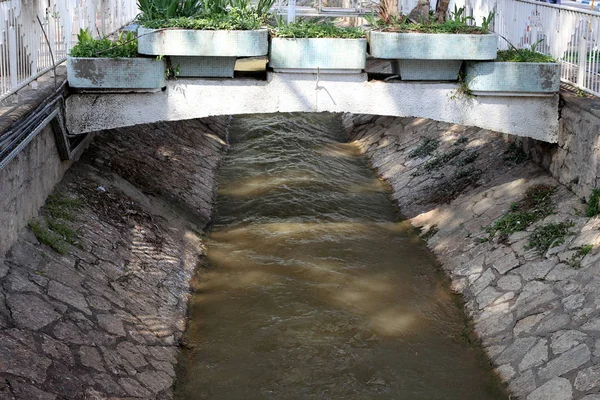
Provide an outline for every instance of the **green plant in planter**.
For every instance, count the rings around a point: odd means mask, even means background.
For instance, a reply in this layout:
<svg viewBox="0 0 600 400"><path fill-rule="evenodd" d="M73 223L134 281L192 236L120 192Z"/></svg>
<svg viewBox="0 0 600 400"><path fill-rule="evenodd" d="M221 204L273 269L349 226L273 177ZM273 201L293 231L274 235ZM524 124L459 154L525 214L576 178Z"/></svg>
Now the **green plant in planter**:
<svg viewBox="0 0 600 400"><path fill-rule="evenodd" d="M471 25L475 18L465 15L465 8L455 8L454 12L450 14L448 18L441 22L437 22L436 17L432 14L429 19L415 22L408 16L401 15L382 18L382 14L387 16L387 12L379 12L378 18L374 15L366 16L367 22L376 30L388 32L397 32L408 33L412 32L419 33L443 33L466 34L485 34L489 33L489 27L494 17L494 12L483 18L483 22L481 26Z"/></svg>
<svg viewBox="0 0 600 400"><path fill-rule="evenodd" d="M142 26L153 29L168 28L175 28L199 30L249 30L258 29L264 25L270 10L275 0L259 0L257 4L253 5L247 0L206 0L202 2L186 0L187 6L178 8L173 6L173 11L163 12L157 12L158 7L155 3L170 2L167 0L139 0L147 4L143 7L139 7L142 12L138 19ZM173 3L178 4L178 0L172 0Z"/></svg>
<svg viewBox="0 0 600 400"><path fill-rule="evenodd" d="M557 61L550 56L538 52L537 47L542 41L542 39L532 44L530 49L518 49L511 43L507 41L511 49L498 51L496 61L501 62L525 62L548 63L554 63Z"/></svg>
<svg viewBox="0 0 600 400"><path fill-rule="evenodd" d="M334 38L357 39L366 37L363 29L354 27L339 27L330 22L321 22L310 20L286 24L280 24L271 30L272 36L280 38Z"/></svg>
<svg viewBox="0 0 600 400"><path fill-rule="evenodd" d="M105 38L94 38L87 29L81 29L77 36L78 43L71 49L69 55L72 57L102 57L107 58L130 57L136 57L137 53L137 41L133 32L121 32L115 41Z"/></svg>

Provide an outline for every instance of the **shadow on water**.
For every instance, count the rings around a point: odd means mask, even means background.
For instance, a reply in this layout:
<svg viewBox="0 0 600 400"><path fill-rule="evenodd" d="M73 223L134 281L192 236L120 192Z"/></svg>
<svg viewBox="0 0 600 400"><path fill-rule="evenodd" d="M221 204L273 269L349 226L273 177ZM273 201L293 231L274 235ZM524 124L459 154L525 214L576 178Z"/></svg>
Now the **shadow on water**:
<svg viewBox="0 0 600 400"><path fill-rule="evenodd" d="M200 268L190 307L191 314L175 397L183 399L506 399L478 348L472 347L464 335L464 316L439 273L435 260L407 222L401 222L384 188L352 145L346 144L338 116L327 114L290 114L234 118L231 129L232 146L220 173L219 214L209 240L206 265Z"/></svg>

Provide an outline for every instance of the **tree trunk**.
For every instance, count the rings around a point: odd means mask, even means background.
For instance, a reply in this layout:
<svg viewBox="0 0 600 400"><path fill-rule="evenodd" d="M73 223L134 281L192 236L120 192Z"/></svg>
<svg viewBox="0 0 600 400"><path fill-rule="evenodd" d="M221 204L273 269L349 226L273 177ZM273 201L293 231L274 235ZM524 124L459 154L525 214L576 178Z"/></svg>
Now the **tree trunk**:
<svg viewBox="0 0 600 400"><path fill-rule="evenodd" d="M438 0L437 4L436 5L436 19L438 23L446 22L446 18L449 5L449 0Z"/></svg>

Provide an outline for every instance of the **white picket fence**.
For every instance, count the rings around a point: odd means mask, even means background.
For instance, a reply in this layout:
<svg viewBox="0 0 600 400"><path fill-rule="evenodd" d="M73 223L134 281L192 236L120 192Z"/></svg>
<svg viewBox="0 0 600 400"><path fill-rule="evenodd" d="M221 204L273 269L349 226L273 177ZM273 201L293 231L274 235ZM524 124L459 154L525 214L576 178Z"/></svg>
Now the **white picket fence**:
<svg viewBox="0 0 600 400"><path fill-rule="evenodd" d="M65 60L67 53L74 43L80 28L88 28L97 36L110 34L133 20L137 14L136 0L0 0L0 100L6 97L33 81L39 76Z"/></svg>

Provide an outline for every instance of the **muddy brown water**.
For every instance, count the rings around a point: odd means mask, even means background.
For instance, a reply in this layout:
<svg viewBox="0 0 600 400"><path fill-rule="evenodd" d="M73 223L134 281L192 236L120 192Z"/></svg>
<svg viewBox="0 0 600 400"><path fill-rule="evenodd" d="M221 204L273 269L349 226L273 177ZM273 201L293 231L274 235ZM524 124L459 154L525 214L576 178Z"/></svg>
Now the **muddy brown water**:
<svg viewBox="0 0 600 400"><path fill-rule="evenodd" d="M448 289L434 257L395 211L384 187L367 167L367 161L353 145L345 143L339 116L328 114L280 114L234 118L230 136L232 146L221 169L217 219L208 242L207 263L198 272L196 292L191 301L190 318L176 391L177 399L479 399L506 399L480 349L469 343L464 333L466 329L463 313Z"/></svg>

